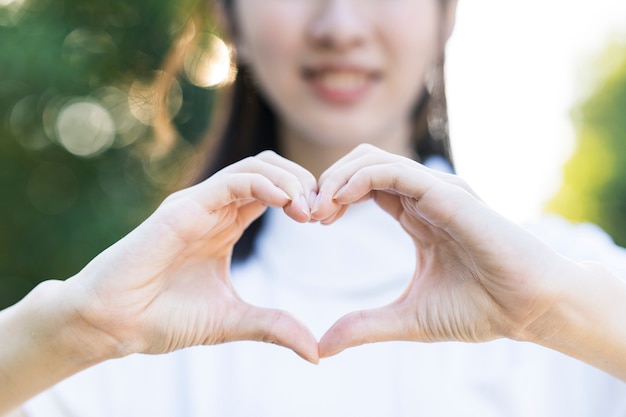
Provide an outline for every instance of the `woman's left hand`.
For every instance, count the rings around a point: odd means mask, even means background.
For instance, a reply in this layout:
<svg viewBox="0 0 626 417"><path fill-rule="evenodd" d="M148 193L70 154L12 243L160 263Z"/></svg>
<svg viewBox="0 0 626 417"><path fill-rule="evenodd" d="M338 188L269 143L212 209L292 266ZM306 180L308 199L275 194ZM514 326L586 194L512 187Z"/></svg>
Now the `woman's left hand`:
<svg viewBox="0 0 626 417"><path fill-rule="evenodd" d="M463 181L456 176L434 171L410 159L382 151L370 145L361 145L327 170L319 180L320 192L312 213L315 218L326 224L336 221L350 204L372 197L384 210L397 219L414 241L417 255L416 269L410 285L396 301L384 307L348 314L333 325L320 341L320 357L330 356L350 347L365 343L391 340L480 342L502 337L529 339L559 296L557 281L563 274L559 269L569 264L563 258L525 231L487 207Z"/></svg>

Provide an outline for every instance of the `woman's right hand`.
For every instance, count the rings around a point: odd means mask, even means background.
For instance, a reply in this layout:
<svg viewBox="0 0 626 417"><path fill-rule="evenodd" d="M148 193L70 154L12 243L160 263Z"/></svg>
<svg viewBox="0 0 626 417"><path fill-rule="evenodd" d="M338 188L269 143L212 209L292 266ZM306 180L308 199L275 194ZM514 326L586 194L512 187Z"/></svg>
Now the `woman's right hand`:
<svg viewBox="0 0 626 417"><path fill-rule="evenodd" d="M310 221L309 199L317 190L316 180L308 171L272 152L265 152L227 167L200 184L173 194L165 200L153 215L127 236L97 257L78 274L66 282L74 291L78 311L82 320L117 351L115 357L137 352L163 353L190 346L215 344L238 340L255 340L275 343L289 348L311 362L318 362L318 347L316 339L306 327L286 312L253 306L242 300L235 291L230 280L230 263L233 246L251 222L260 216L268 206L283 207L286 214L299 222Z"/></svg>

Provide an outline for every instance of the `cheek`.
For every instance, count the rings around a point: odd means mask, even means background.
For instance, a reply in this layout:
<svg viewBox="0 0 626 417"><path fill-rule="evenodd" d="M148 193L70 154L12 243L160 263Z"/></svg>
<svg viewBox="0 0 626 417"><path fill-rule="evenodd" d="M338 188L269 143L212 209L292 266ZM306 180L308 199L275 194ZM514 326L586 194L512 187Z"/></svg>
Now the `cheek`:
<svg viewBox="0 0 626 417"><path fill-rule="evenodd" d="M242 15L239 47L243 49L242 61L249 67L260 91L271 104L281 113L281 109L289 111L290 107L298 107L300 102L299 89L299 69L298 65L306 48L304 44L304 31L306 27L306 10L302 7L305 3L300 1L268 0L249 0L249 3L262 4L261 7L249 8L243 11ZM243 0L241 4L247 4Z"/></svg>
<svg viewBox="0 0 626 417"><path fill-rule="evenodd" d="M239 13L240 37L237 45L243 61L254 68L256 73L264 73L271 69L283 67L281 63L293 58L297 52L295 39L301 39L302 23L301 11L294 7L289 7L289 3L276 0L254 0L250 1L242 1Z"/></svg>
<svg viewBox="0 0 626 417"><path fill-rule="evenodd" d="M430 70L437 62L442 49L439 33L439 18L436 7L431 10L414 10L395 13L391 16L386 16L385 23L380 23L383 25L385 48L387 52L387 60L394 66L393 76L395 87L405 93L418 95ZM389 22L394 22L390 26Z"/></svg>
<svg viewBox="0 0 626 417"><path fill-rule="evenodd" d="M388 47L401 50L405 52L412 51L414 55L427 55L439 47L439 41L442 22L440 0L419 0L415 1L399 0L390 2L378 16L378 25L387 40Z"/></svg>

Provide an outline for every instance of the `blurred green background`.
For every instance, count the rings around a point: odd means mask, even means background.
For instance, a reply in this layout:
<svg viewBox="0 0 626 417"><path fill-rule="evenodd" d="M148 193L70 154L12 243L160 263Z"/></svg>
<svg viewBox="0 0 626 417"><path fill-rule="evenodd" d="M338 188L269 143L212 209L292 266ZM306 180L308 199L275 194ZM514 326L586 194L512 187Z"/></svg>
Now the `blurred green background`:
<svg viewBox="0 0 626 417"><path fill-rule="evenodd" d="M191 1L138 0L132 2L115 0L100 1L0 0L0 308L13 304L40 281L50 278L64 279L74 274L95 255L117 240L144 219L182 174L194 144L205 130L214 92L193 85L182 78L172 91L171 100L178 110L175 122L183 137L166 157L155 157L152 151L154 143L150 120L151 113L149 84L155 77L173 40L179 36L195 4Z"/></svg>
<svg viewBox="0 0 626 417"><path fill-rule="evenodd" d="M558 213L575 222L589 221L597 224L609 233L619 245L626 246L626 43L616 42L608 45L593 64L596 76L590 94L575 105L571 113L576 135L576 149L564 167L562 187L546 205L547 211Z"/></svg>
<svg viewBox="0 0 626 417"><path fill-rule="evenodd" d="M196 144L208 125L207 117L215 92L189 73L173 86L169 104L175 114L174 122L180 134L172 151L165 157L156 157L152 151L154 146L150 84L163 66L169 46L182 32L191 11L199 6L192 0L80 1L68 0L0 0L0 309L13 304L40 281L50 278L64 279L74 274L95 255L117 240L144 219L185 172ZM547 205L547 210L556 212L576 221L593 221L605 228L619 244L626 245L626 61L626 46L613 44L597 63L604 68L591 95L576 106L572 113L578 136L577 149L565 168L563 187ZM208 27L203 50L217 55ZM190 65L203 65L201 54L189 60Z"/></svg>

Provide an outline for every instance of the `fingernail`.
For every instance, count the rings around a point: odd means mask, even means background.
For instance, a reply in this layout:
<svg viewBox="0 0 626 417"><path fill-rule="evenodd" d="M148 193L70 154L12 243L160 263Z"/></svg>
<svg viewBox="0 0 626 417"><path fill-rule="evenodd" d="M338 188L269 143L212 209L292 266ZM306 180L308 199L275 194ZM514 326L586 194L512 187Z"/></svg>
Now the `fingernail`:
<svg viewBox="0 0 626 417"><path fill-rule="evenodd" d="M292 198L283 190L279 188L277 188L287 200L292 201Z"/></svg>
<svg viewBox="0 0 626 417"><path fill-rule="evenodd" d="M334 194L333 199L335 199L335 200L339 198L344 194L346 189L347 189L348 184L347 183L344 185Z"/></svg>
<svg viewBox="0 0 626 417"><path fill-rule="evenodd" d="M322 198L323 194L322 193L318 193L316 196L314 201L313 204L311 212L314 213L318 211Z"/></svg>
<svg viewBox="0 0 626 417"><path fill-rule="evenodd" d="M310 217L309 203L304 196L304 195L301 195L299 200L301 205L301 210L309 219Z"/></svg>

